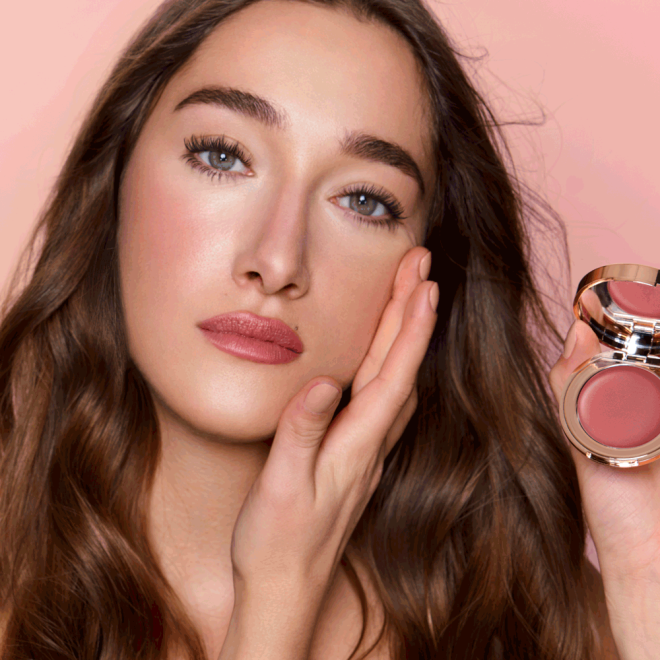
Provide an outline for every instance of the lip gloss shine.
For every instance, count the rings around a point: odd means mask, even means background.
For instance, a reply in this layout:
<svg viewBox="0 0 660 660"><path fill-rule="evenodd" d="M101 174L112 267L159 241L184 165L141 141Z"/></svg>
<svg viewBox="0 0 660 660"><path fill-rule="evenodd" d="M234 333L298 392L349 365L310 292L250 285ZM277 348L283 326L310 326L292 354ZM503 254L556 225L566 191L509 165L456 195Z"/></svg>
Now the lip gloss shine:
<svg viewBox="0 0 660 660"><path fill-rule="evenodd" d="M229 333L218 333L203 329L203 333L216 348L232 355L260 363L271 364L282 364L290 362L298 358L299 354L276 343L260 340L242 335Z"/></svg>

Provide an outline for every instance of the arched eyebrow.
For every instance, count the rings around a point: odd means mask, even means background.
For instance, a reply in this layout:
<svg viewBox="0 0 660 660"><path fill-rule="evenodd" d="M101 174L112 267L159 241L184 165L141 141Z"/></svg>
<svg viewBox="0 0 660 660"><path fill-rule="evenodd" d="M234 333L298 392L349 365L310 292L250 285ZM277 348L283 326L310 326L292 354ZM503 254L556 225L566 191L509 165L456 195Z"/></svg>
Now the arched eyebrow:
<svg viewBox="0 0 660 660"><path fill-rule="evenodd" d="M174 112L195 104L206 104L218 106L257 120L270 128L285 130L290 124L290 119L286 112L267 99L246 91L224 86L214 86L200 89L188 95L175 106ZM340 142L340 154L383 164L393 167L416 180L423 197L425 194L425 186L420 169L411 155L401 146L361 131L349 131Z"/></svg>

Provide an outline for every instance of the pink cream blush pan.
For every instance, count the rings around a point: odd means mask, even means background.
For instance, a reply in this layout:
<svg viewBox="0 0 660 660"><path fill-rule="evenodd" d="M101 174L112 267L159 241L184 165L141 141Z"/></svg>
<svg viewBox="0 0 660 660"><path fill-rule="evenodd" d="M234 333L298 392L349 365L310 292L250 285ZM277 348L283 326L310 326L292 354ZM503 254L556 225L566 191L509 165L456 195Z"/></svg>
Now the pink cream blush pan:
<svg viewBox="0 0 660 660"><path fill-rule="evenodd" d="M585 383L578 396L577 411L581 426L595 440L603 445L618 448L627 448L641 446L660 434L660 379L651 372L641 368L630 366L616 366L599 372Z"/></svg>

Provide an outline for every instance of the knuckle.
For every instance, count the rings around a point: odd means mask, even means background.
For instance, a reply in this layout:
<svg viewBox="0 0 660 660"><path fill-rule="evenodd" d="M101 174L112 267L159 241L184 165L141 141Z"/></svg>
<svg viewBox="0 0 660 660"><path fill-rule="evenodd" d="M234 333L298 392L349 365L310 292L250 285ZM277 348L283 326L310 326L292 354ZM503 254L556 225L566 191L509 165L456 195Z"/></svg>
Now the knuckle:
<svg viewBox="0 0 660 660"><path fill-rule="evenodd" d="M385 378L379 373L376 377L382 384L383 389L390 398L392 405L399 409L403 408L410 397L413 390L416 390L414 382L410 383L405 377Z"/></svg>
<svg viewBox="0 0 660 660"><path fill-rule="evenodd" d="M395 405L399 408L403 409L408 403L412 395L417 390L413 387L409 386L405 384L401 384L398 386L394 387L393 396Z"/></svg>
<svg viewBox="0 0 660 660"><path fill-rule="evenodd" d="M293 443L302 447L308 447L317 444L324 435L326 426L325 421L308 418L301 416L295 419L290 425L290 438Z"/></svg>

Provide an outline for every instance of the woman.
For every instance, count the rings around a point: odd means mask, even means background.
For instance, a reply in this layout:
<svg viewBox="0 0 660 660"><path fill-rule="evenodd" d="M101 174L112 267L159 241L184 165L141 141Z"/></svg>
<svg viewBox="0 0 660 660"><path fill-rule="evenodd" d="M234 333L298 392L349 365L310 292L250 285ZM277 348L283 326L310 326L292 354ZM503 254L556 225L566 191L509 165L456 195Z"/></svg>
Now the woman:
<svg viewBox="0 0 660 660"><path fill-rule="evenodd" d="M497 124L464 73L443 29L417 0L321 1L177 0L166 3L131 42L99 94L75 142L32 240L44 240L28 282L4 304L0 334L2 582L4 659L30 658L399 658L601 658L613 645L600 577L584 557L585 526L578 474L558 423L546 375L560 340L533 280L528 226L535 219L564 228L540 199L527 203L505 165ZM550 377L555 396L578 358L593 348L583 326L575 355L558 361Z"/></svg>

